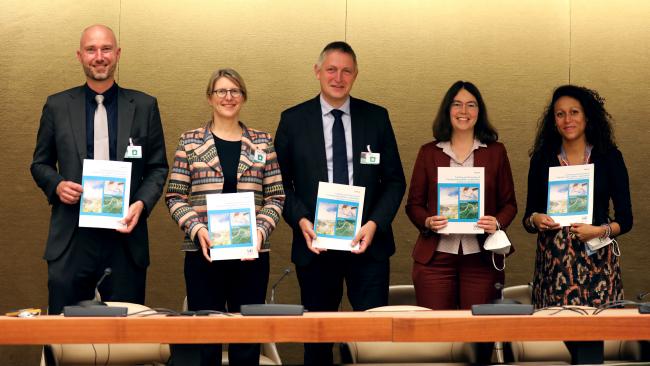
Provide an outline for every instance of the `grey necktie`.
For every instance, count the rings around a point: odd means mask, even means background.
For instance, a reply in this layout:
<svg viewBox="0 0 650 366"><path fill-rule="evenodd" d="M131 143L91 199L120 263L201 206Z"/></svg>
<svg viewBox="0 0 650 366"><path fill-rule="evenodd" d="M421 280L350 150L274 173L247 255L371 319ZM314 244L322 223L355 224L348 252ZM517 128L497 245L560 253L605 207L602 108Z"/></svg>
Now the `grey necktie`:
<svg viewBox="0 0 650 366"><path fill-rule="evenodd" d="M107 112L105 106L103 105L104 97L103 95L96 95L95 99L97 103L97 107L94 116L94 160L110 160L109 153L109 146L108 127Z"/></svg>

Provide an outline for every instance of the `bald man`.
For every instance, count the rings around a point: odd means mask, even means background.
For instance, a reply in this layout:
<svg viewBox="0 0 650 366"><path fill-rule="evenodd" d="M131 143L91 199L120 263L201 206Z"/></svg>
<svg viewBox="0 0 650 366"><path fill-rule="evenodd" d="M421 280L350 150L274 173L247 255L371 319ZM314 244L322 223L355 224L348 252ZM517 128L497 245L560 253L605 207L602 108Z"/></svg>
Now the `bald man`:
<svg viewBox="0 0 650 366"><path fill-rule="evenodd" d="M148 236L146 220L161 195L168 171L163 132L158 106L155 98L141 92L119 87L115 81L115 72L121 52L113 31L105 25L92 25L82 32L79 49L76 54L86 77L86 84L49 96L43 108L31 169L34 180L45 194L52 210L44 257L48 265L49 314L59 314L66 305L75 304L80 301L93 299L95 285L108 267L113 273L103 281L99 289L103 300L144 303L146 272L149 263ZM79 228L82 169L83 159L122 161L132 162L129 206L123 228L117 229ZM141 152L133 158L124 158L128 146L139 146Z"/></svg>

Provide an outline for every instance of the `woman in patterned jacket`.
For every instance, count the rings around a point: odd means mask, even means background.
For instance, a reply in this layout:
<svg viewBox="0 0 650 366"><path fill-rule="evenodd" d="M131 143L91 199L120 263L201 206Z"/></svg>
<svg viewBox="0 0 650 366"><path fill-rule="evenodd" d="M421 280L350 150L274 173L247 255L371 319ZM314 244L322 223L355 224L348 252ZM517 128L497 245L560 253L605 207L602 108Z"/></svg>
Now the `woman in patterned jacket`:
<svg viewBox="0 0 650 366"><path fill-rule="evenodd" d="M182 246L185 256L184 270L189 311L208 310L239 312L241 304L264 303L269 276L269 237L279 220L283 208L284 196L280 170L270 134L249 128L239 121L240 110L248 95L244 80L234 69L220 69L213 73L207 85L206 96L212 108L212 119L203 127L182 133L177 149L165 199L171 215L185 233L185 240ZM228 260L210 261L210 248L213 244L209 235L206 194L253 192L255 197L256 233L250 233L259 253L259 258L251 260ZM260 344L232 344L229 348L229 361L231 365L251 365L259 363ZM221 345L203 345L201 349L201 365L217 365L221 363Z"/></svg>

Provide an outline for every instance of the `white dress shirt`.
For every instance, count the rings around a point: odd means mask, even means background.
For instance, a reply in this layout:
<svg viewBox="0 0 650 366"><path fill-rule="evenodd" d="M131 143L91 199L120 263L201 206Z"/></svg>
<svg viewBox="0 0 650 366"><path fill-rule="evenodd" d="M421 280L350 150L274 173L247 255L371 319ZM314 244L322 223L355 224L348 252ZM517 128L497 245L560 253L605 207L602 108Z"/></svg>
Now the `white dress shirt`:
<svg viewBox="0 0 650 366"><path fill-rule="evenodd" d="M326 102L321 94L320 99L324 137L327 164L328 178L329 183L333 182L333 165L332 132L334 121L334 117L331 113L332 109L337 109L343 112L342 118L343 126L345 131L347 159L349 183L351 186L353 183L353 156L350 105L350 100L349 96L342 106L338 108L334 108L330 104Z"/></svg>

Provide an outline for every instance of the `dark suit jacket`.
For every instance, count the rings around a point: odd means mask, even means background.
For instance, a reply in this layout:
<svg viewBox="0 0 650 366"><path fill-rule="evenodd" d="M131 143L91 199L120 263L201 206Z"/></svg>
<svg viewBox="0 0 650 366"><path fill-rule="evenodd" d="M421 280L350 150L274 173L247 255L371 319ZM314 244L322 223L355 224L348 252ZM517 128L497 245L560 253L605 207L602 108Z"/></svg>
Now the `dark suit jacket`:
<svg viewBox="0 0 650 366"><path fill-rule="evenodd" d="M52 207L50 225L44 258L49 261L57 259L68 246L78 224L79 212L79 203L72 205L63 204L56 193L56 186L65 179L81 184L83 161L87 157L86 146L86 120L84 87L80 86L49 96L43 109L31 170L34 180L43 191ZM168 170L163 132L156 98L134 90L118 88L118 113L117 160L132 162L130 203L141 200L145 207L137 225L127 237L131 254L138 265L145 267L149 264L148 239L146 219L162 193ZM143 157L139 159L123 159L128 143L131 137L134 145L142 146Z"/></svg>
<svg viewBox="0 0 650 366"><path fill-rule="evenodd" d="M386 109L359 99L351 98L350 107L352 133L354 185L366 187L362 220L364 224L369 220L373 220L377 225L377 231L367 252L375 258L381 260L389 257L396 251L391 225L393 219L401 203L406 184L401 162L393 130ZM308 249L298 223L304 217L313 222L319 181L328 181L326 156L320 99L316 97L282 112L275 140L276 150L281 171L286 197L283 216L293 230L292 261L298 265L307 265L315 254ZM380 165L360 165L360 154L367 149L369 144L372 151L380 154Z"/></svg>
<svg viewBox="0 0 650 366"><path fill-rule="evenodd" d="M429 231L424 225L425 219L430 216L437 215L437 201L438 167L450 167L450 158L441 148L436 146L437 142L433 141L422 146L418 154L413 171L406 207L406 212L410 220L421 232L416 242L412 255L415 261L426 265L431 259L436 250L440 235ZM503 229L511 223L517 213L517 209L513 179L509 162L505 148L501 143L496 142L488 144L486 148L480 148L474 151L474 167L485 167L485 202L484 214L496 217ZM488 236L484 234L477 236L483 252L482 244Z"/></svg>
<svg viewBox="0 0 650 366"><path fill-rule="evenodd" d="M592 150L590 162L594 164L594 194L593 225L600 225L608 222L610 218L610 198L613 204L614 212L613 221L617 222L620 226L621 231L619 235L626 233L632 228L633 222L628 173L621 153L617 148L613 148L604 153L600 153ZM536 232L530 227L525 223L533 212L546 213L548 192L548 181L549 167L561 166L556 154L548 153L536 153L531 157L528 178L528 188L526 212L523 219L525 229L530 232Z"/></svg>

